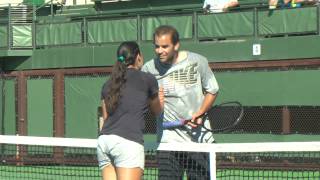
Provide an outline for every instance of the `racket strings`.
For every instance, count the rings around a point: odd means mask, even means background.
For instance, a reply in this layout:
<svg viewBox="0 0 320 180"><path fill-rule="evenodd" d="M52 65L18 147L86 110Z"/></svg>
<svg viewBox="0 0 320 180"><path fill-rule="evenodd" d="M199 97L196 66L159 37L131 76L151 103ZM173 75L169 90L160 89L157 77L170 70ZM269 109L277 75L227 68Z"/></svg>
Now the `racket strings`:
<svg viewBox="0 0 320 180"><path fill-rule="evenodd" d="M207 119L209 120L211 129L214 131L217 131L226 129L230 128L234 126L239 122L241 118L243 113L243 109L241 105L239 104L225 104L225 106L223 105L217 106L212 108L207 114Z"/></svg>
<svg viewBox="0 0 320 180"><path fill-rule="evenodd" d="M185 126L186 124L190 122L194 124L202 126L202 127L208 131L215 132L223 131L232 129L234 127L239 123L242 117L244 112L243 108L239 102L228 102L217 105L211 108L205 115L201 117L202 121L200 125L197 121L193 122L189 120L183 119L179 119L175 121L163 121L162 125L164 126L162 127L167 129Z"/></svg>

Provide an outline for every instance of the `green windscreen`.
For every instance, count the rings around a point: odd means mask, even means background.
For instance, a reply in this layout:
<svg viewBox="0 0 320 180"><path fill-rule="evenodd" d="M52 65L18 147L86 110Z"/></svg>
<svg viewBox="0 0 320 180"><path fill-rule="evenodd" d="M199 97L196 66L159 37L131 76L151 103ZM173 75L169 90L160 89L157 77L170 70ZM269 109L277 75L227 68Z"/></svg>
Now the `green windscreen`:
<svg viewBox="0 0 320 180"><path fill-rule="evenodd" d="M98 117L97 110L101 103L100 97L102 85L106 81L107 77L93 77L87 76L83 77L79 76L78 77L74 76L73 77L65 77L65 107L66 111L65 118L65 137L74 138L96 138L98 133Z"/></svg>
<svg viewBox="0 0 320 180"><path fill-rule="evenodd" d="M28 79L27 82L27 120L28 126L27 124L28 129L27 131L29 136L40 136L53 137L53 116L54 118L53 109L53 79Z"/></svg>
<svg viewBox="0 0 320 180"><path fill-rule="evenodd" d="M243 105L250 106L274 106L287 105L320 106L320 84L319 82L320 70L292 70L290 71L255 71L233 72L219 72L215 73L217 79L220 87L218 98L218 102L231 101L240 101Z"/></svg>
<svg viewBox="0 0 320 180"><path fill-rule="evenodd" d="M137 40L138 31L137 30L137 19L135 18L128 18L130 19L113 20L115 19L110 20L98 21L89 21L88 24L88 42L91 43L99 43L112 42L133 41Z"/></svg>
<svg viewBox="0 0 320 180"><path fill-rule="evenodd" d="M190 15L177 15L175 16L169 16L149 17L143 17L142 20L142 40L151 40L153 39L153 35L155 28L161 25L171 25L175 27L179 33L180 38L183 39L188 39L192 38L192 30L193 32L192 25L192 16Z"/></svg>
<svg viewBox="0 0 320 180"><path fill-rule="evenodd" d="M52 24L40 24L36 26L36 35L37 33L36 40L36 44L39 45L57 45L74 44L78 44L82 42L82 34L81 30L82 26L82 22L71 22L73 23Z"/></svg>
<svg viewBox="0 0 320 180"><path fill-rule="evenodd" d="M13 79L9 80L1 80L3 81L2 88L3 88L2 93L3 93L2 98L2 105L3 105L2 110L3 116L2 114L3 126L3 132L1 132L5 135L15 135L16 133L16 108L15 104L16 100L15 89L15 80Z"/></svg>
<svg viewBox="0 0 320 180"><path fill-rule="evenodd" d="M5 47L9 46L7 44L8 33L7 35L7 26L0 26L0 47Z"/></svg>
<svg viewBox="0 0 320 180"><path fill-rule="evenodd" d="M252 36L254 31L254 21L253 12L239 12L235 13L225 13L205 15L199 15L198 18L198 37L200 38L213 37L217 37L240 36Z"/></svg>
<svg viewBox="0 0 320 180"><path fill-rule="evenodd" d="M23 2L28 5L35 5L39 6L43 4L44 4L45 0L24 0Z"/></svg>
<svg viewBox="0 0 320 180"><path fill-rule="evenodd" d="M259 35L266 35L279 34L292 33L315 32L317 31L318 18L317 11L317 7L310 7L310 8L284 9L272 11L260 11L258 14L258 25Z"/></svg>
<svg viewBox="0 0 320 180"><path fill-rule="evenodd" d="M15 25L13 26L12 27L12 32L13 36L12 39L13 47L32 47L32 26L30 25Z"/></svg>

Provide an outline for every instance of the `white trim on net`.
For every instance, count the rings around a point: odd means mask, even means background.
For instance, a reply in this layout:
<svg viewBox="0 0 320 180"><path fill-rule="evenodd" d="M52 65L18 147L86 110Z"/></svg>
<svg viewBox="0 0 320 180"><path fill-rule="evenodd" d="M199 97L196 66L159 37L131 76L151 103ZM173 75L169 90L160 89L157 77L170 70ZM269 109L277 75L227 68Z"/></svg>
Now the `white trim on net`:
<svg viewBox="0 0 320 180"><path fill-rule="evenodd" d="M201 152L271 152L281 152L312 151L320 151L320 141L313 141L309 142L272 142L250 143L225 143L217 144L195 143L160 143L157 150L170 151L178 151Z"/></svg>
<svg viewBox="0 0 320 180"><path fill-rule="evenodd" d="M95 139L91 139L71 138L49 137L44 137L28 136L24 136L4 135L0 135L0 144L9 144L30 145L51 146L76 147L93 148L97 148L97 140Z"/></svg>
<svg viewBox="0 0 320 180"><path fill-rule="evenodd" d="M311 151L320 151L320 141L311 141L309 142L271 142L249 143L228 143L212 144L187 142L181 143L160 143L157 148L157 150L170 151L178 151L201 152L280 152ZM0 144L11 144L32 145L55 146L77 147L81 147L94 148L97 146L97 139L74 138L52 137L25 136L5 135L0 135Z"/></svg>

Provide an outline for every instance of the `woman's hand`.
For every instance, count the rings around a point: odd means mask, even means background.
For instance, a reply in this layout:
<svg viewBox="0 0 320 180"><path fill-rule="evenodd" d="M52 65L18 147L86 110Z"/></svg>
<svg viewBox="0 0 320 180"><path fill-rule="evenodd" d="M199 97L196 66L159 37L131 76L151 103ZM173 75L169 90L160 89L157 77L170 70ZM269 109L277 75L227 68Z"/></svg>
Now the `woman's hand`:
<svg viewBox="0 0 320 180"><path fill-rule="evenodd" d="M160 104L162 111L164 108L164 88L163 87L159 87L159 90L158 95Z"/></svg>

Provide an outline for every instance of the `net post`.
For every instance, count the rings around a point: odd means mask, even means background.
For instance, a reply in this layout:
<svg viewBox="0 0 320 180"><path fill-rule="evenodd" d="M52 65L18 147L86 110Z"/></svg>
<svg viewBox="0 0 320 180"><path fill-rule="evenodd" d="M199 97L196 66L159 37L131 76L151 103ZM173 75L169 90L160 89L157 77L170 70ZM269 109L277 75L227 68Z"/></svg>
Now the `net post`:
<svg viewBox="0 0 320 180"><path fill-rule="evenodd" d="M60 164L64 163L65 159L64 158L64 151L62 147L53 147L53 162Z"/></svg>
<svg viewBox="0 0 320 180"><path fill-rule="evenodd" d="M16 145L16 149L15 158L16 166L20 166L24 165L23 162L23 156L25 155L25 151L22 151L26 149L26 147L21 146L23 145L17 144ZM16 134L16 136L19 136L19 134Z"/></svg>
<svg viewBox="0 0 320 180"><path fill-rule="evenodd" d="M216 160L216 152L214 151L210 151L209 153L209 157L210 173L210 179L212 180L216 180L216 169L217 165Z"/></svg>

